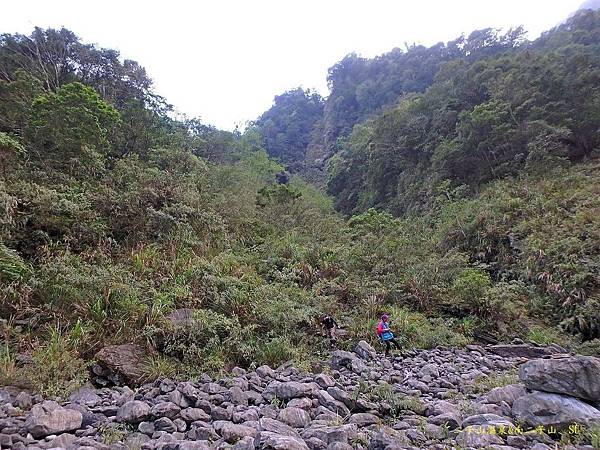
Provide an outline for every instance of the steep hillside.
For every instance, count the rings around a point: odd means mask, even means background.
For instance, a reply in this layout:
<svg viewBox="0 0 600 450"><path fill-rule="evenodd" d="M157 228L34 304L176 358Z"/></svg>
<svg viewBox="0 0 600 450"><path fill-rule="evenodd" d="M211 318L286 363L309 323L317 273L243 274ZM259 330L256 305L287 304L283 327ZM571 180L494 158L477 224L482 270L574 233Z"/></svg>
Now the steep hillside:
<svg viewBox="0 0 600 450"><path fill-rule="evenodd" d="M332 72L332 96L324 103L319 96L299 90L287 93L244 134L224 132L194 120L179 122L168 115L171 108L153 89L151 81L137 62L121 60L115 51L84 44L68 30L35 30L31 36L3 34L0 45L0 313L3 344L0 351L0 384L18 384L52 396L63 396L90 379L89 363L111 358L113 346L123 346L132 360L144 355L139 377L149 379L164 375L187 377L292 361L303 369L322 362L329 349L319 323L325 313L333 314L344 329L337 345L348 349L361 339L379 346L375 331L380 314L387 312L404 347L462 346L475 339L506 340L521 337L541 344L555 341L582 352L597 353L600 324L598 313L598 169L594 160L597 143L597 16L587 13L522 50L498 55L520 42L520 32L499 37L489 29L450 46L464 56L443 66L448 46L393 53L373 64L351 56L361 75L343 64ZM295 156L323 128L341 136L352 128L333 160L329 183L332 199L298 177L283 183L282 167L267 154L303 165ZM400 95L402 102L366 122L354 125ZM414 60L430 60L431 64L409 74ZM372 70L379 75L374 86L362 76ZM342 105L354 95L353 110ZM365 88L374 95L357 96Z"/></svg>

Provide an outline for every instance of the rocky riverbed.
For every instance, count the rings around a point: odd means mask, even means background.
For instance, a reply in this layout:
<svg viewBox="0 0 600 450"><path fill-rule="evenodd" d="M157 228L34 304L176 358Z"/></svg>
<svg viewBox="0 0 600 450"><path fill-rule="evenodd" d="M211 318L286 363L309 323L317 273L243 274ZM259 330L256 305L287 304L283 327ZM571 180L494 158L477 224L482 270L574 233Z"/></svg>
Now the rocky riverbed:
<svg viewBox="0 0 600 450"><path fill-rule="evenodd" d="M0 390L0 447L16 449L152 449L171 450L230 449L320 450L367 449L371 450L480 448L497 449L593 449L587 429L600 421L600 359L566 354L559 346L540 347L522 344L489 346L469 345L466 349L446 348L407 351L390 359L378 354L365 342L360 342L354 352L336 351L331 355L330 366L320 374L308 374L288 365L275 369L264 366L250 372L236 367L227 378L215 380L206 375L197 380L181 382L163 378L133 389L129 387L81 388L61 404L9 387Z"/></svg>

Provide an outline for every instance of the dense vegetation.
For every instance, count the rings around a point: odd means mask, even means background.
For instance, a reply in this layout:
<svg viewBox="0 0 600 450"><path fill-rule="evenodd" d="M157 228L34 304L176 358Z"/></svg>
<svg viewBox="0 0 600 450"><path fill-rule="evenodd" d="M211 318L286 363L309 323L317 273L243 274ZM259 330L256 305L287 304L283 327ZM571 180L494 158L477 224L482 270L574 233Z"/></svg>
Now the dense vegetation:
<svg viewBox="0 0 600 450"><path fill-rule="evenodd" d="M86 365L104 344L132 342L161 350L147 364L148 375L227 370L235 365L278 364L291 359L305 366L319 361L327 346L319 332L320 315L332 312L349 332L343 346L363 337L375 344L374 331L379 314L391 311L394 326L406 346L463 345L482 329L506 340L516 335L542 342L559 339L570 346L600 336L598 255L600 246L598 163L598 35L600 16L586 13L530 44L523 44L519 31L500 36L488 29L444 46L395 51L371 62L351 55L333 68L330 75L332 93L325 102L316 94L299 89L285 93L244 134L224 132L195 120L176 120L142 68L135 61L121 61L117 52L81 43L69 30L35 30L31 36L3 35L0 41L0 308L3 345L0 354L0 383L26 382L55 395L85 380ZM333 199L297 176L280 185L275 178L284 166L302 172L313 142L325 129L336 143L328 187ZM178 308L196 309L194 326L174 326L167 316ZM560 324L575 337L566 339L555 325ZM343 102L356 95L361 100L350 108Z"/></svg>
<svg viewBox="0 0 600 450"><path fill-rule="evenodd" d="M298 88L275 97L273 106L254 122L254 126L258 129L263 140L265 149L270 157L277 159L293 172L307 171L304 165L306 157L306 150L316 130L317 125L323 114L323 98L316 93Z"/></svg>
<svg viewBox="0 0 600 450"><path fill-rule="evenodd" d="M600 12L584 11L532 43L524 43L512 50L470 61L468 57L455 59L440 68L433 83L422 93L408 95L373 119L356 125L350 135L341 141L340 150L331 160L327 190L336 197L336 206L347 214L359 213L372 207L385 209L396 215L425 213L438 223L440 197L454 205L457 227L450 242L469 254L471 262L485 265L493 280L526 283L544 294L551 317L563 321L565 327L591 338L600 336L598 253L600 230L597 217L599 202L597 161L600 145Z"/></svg>

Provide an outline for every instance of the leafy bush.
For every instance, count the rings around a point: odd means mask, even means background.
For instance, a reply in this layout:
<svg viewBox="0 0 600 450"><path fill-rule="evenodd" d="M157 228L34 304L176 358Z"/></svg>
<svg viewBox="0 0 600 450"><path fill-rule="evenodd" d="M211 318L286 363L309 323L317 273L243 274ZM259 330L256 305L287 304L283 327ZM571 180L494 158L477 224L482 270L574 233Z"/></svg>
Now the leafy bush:
<svg viewBox="0 0 600 450"><path fill-rule="evenodd" d="M88 379L87 365L79 356L68 336L61 334L59 330L55 328L50 330L50 337L33 351L32 360L20 372L24 380L36 391L49 398L62 399L83 385Z"/></svg>
<svg viewBox="0 0 600 450"><path fill-rule="evenodd" d="M503 387L508 385L515 384L519 381L517 371L515 370L509 370L509 371L493 373L487 376L482 377L477 379L474 385L474 389L476 393L485 393L496 387Z"/></svg>
<svg viewBox="0 0 600 450"><path fill-rule="evenodd" d="M8 248L0 242L0 281L4 283L9 283L22 281L28 278L31 273L31 268L15 251Z"/></svg>

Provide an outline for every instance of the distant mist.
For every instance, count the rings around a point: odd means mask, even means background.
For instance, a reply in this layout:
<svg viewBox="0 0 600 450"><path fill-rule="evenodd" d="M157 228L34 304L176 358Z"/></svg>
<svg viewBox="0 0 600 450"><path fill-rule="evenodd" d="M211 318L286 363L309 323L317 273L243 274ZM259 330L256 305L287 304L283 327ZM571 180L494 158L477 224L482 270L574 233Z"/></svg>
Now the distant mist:
<svg viewBox="0 0 600 450"><path fill-rule="evenodd" d="M582 4L578 9L578 10L587 9L591 9L595 10L599 8L600 8L600 0L587 0L582 3Z"/></svg>

